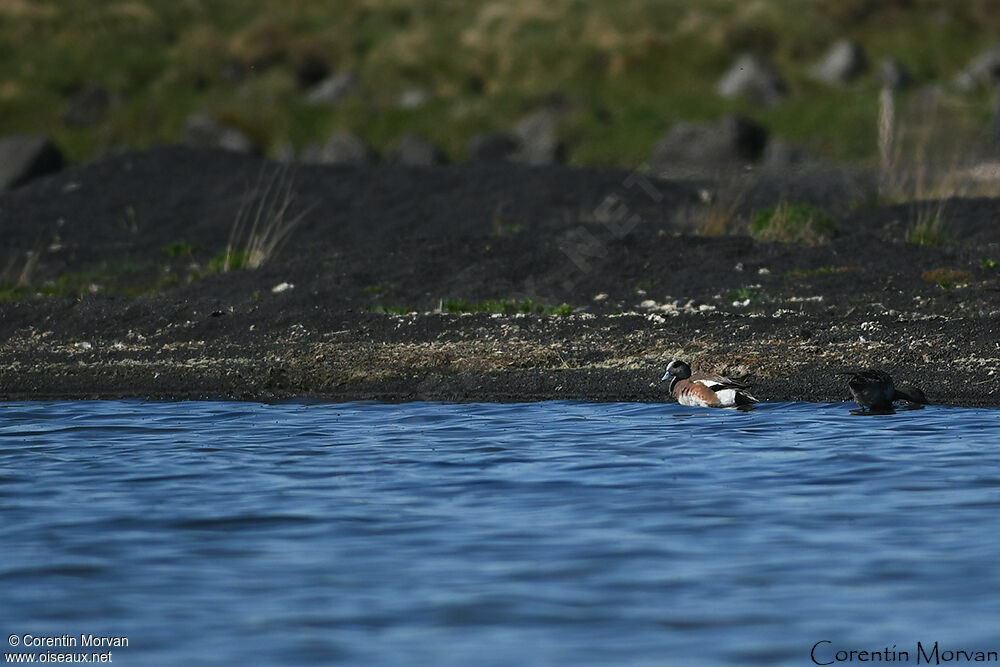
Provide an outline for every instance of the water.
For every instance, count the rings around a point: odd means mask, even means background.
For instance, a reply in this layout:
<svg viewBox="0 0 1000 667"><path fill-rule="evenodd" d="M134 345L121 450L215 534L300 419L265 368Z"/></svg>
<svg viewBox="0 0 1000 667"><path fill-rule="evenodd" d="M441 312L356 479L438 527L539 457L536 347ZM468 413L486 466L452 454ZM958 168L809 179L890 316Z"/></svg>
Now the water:
<svg viewBox="0 0 1000 667"><path fill-rule="evenodd" d="M19 636L126 636L129 647L112 648L114 663L129 665L224 664L808 664L815 643L823 661L839 650L906 650L915 664L915 645L1000 650L1000 411L937 407L879 417L851 417L848 404L766 404L749 413L642 404L281 404L128 402L13 403L0 406L0 630ZM29 648L32 653L80 651L76 649Z"/></svg>

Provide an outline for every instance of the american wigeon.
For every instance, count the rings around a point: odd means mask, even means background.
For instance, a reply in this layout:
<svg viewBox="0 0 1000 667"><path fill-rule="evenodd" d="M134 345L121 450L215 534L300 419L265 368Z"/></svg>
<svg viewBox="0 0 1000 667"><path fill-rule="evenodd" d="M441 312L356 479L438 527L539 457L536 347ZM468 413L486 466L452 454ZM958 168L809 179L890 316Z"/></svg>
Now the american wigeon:
<svg viewBox="0 0 1000 667"><path fill-rule="evenodd" d="M701 372L692 374L689 364L680 360L673 360L669 364L661 381L671 378L669 389L671 395L680 405L702 407L746 407L760 401L747 392L749 384L741 380L735 380L718 374Z"/></svg>
<svg viewBox="0 0 1000 667"><path fill-rule="evenodd" d="M874 368L844 373L849 376L848 387L854 400L861 408L861 412L880 414L890 413L894 411L894 404L898 403L902 406L911 409L917 409L928 402L924 394L918 387L902 383L897 386L889 374L883 370Z"/></svg>

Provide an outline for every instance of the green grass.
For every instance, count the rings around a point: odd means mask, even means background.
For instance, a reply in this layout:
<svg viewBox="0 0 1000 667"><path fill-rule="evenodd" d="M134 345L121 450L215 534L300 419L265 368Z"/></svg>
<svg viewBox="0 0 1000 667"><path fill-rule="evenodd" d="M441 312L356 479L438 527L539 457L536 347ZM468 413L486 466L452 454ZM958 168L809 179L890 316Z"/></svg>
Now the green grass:
<svg viewBox="0 0 1000 667"><path fill-rule="evenodd" d="M169 259L174 259L192 256L196 250L196 247L191 244L184 241L177 241L166 246L162 249L165 256Z"/></svg>
<svg viewBox="0 0 1000 667"><path fill-rule="evenodd" d="M943 225L941 207L931 209L924 209L919 212L907 230L905 240L909 243L921 246L932 247L939 247L947 244L948 237Z"/></svg>
<svg viewBox="0 0 1000 667"><path fill-rule="evenodd" d="M877 78L874 68L843 89L828 89L809 80L808 67L835 40L846 35L862 42L872 64L887 56L901 59L921 83L945 83L1000 32L1000 15L983 2L950 3L944 13L938 0L880 3L857 0L763 0L743 6L720 0L512 0L502 3L425 0L347 0L327 3L275 0L215 0L210 3L164 0L20 1L0 3L0 133L37 132L49 134L78 162L120 145L140 148L178 140L187 114L203 109L245 130L267 149L319 140L336 127L356 131L381 152L389 148L406 132L436 141L451 159L464 159L467 139L475 132L509 126L545 100L558 98L567 104L560 128L570 163L632 168L648 158L654 141L677 120L711 120L729 111L749 113L790 140L837 160L874 158ZM769 56L788 83L789 99L774 109L759 109L714 95L715 82L738 54L749 49ZM309 62L322 62L332 73L350 68L358 73L363 89L332 109L307 105L297 73ZM62 118L68 99L85 85L99 84L120 97L95 127L70 127ZM433 100L418 109L399 109L398 95L413 87L430 92ZM989 91L967 97L969 116L988 119L992 95Z"/></svg>
<svg viewBox="0 0 1000 667"><path fill-rule="evenodd" d="M980 263L983 269L994 269L1000 267L1000 263L990 258L983 258Z"/></svg>
<svg viewBox="0 0 1000 667"><path fill-rule="evenodd" d="M806 204L783 201L776 206L759 211L752 218L749 224L750 235L760 241L773 241L806 245L815 245L828 242L836 232L837 226L834 220L823 211Z"/></svg>

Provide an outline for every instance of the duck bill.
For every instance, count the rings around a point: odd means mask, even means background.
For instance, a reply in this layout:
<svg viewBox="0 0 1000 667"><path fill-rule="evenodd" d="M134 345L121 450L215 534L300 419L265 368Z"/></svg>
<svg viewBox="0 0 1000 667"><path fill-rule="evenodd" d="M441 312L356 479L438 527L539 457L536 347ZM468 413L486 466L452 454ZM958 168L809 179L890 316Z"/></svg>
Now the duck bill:
<svg viewBox="0 0 1000 667"><path fill-rule="evenodd" d="M661 377L661 382L664 381L665 381L671 377L669 371L667 374L666 372L662 378Z"/></svg>

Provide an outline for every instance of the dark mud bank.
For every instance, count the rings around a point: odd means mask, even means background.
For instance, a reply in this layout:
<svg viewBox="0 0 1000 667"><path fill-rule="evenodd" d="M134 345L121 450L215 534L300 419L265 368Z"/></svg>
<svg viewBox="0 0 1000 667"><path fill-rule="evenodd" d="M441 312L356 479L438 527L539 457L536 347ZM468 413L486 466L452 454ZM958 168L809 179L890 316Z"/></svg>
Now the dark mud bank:
<svg viewBox="0 0 1000 667"><path fill-rule="evenodd" d="M838 226L832 241L815 245L760 242L739 232L709 238L695 231L732 188L732 183L668 182L626 172L491 165L443 167L282 167L229 153L165 148L74 168L0 196L7 301L0 303L0 397L7 399L128 397L272 399L309 396L336 400L666 400L658 379L670 358L683 357L696 367L755 376L755 394L766 400L844 400L848 394L838 371L874 364L924 388L933 402L998 406L1000 298L1000 202L982 199L877 207L844 204L858 186L834 174L754 177L741 185L735 218L748 218L756 208L801 197L831 214ZM289 225L283 241L256 269L218 271L218 260L239 220L274 217L270 186ZM905 242L906 229L929 210L940 215L944 239L936 248ZM529 314L441 312L504 307ZM543 315L562 303L570 316ZM245 249L248 238L237 234L234 246Z"/></svg>

